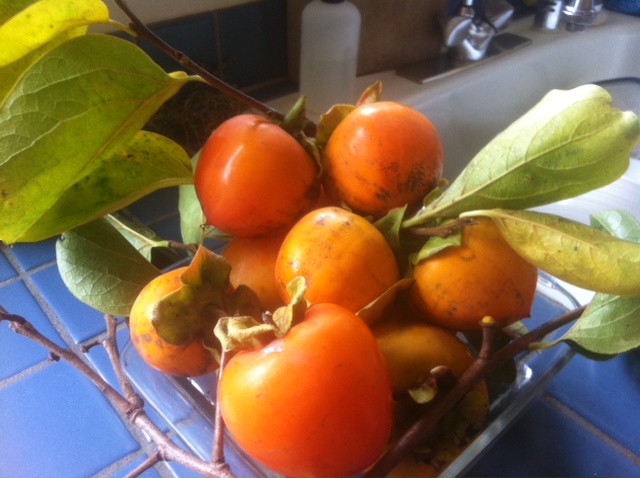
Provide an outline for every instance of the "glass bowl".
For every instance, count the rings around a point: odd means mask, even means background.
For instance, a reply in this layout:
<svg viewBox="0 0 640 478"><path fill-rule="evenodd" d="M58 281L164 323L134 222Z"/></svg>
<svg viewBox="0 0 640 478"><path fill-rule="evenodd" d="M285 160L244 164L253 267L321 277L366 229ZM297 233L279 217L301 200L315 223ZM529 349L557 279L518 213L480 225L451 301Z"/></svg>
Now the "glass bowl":
<svg viewBox="0 0 640 478"><path fill-rule="evenodd" d="M190 451L205 460L210 460L213 444L214 410L216 383L217 377L215 373L192 379L172 377L157 371L146 364L129 341L125 344L121 358L124 371L136 390L150 407L156 412L169 430L176 434ZM493 394L489 418L483 430L451 464L441 472L440 476L447 477L458 476L465 473L491 446L547 384L568 362L575 353L567 345L562 344L540 352L532 352L516 357L517 379ZM530 318L523 321L526 327L531 330L544 322L579 306L579 302L551 277L541 272L538 280L537 291ZM253 461L228 435L225 441L225 458L236 476L279 476ZM551 337L558 337L568 326L554 333Z"/></svg>

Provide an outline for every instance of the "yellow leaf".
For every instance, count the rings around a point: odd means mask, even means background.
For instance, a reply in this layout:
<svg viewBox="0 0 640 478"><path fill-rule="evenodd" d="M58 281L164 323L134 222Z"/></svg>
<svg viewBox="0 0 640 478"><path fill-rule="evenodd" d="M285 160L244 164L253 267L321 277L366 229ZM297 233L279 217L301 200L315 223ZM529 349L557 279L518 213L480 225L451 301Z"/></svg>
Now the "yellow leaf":
<svg viewBox="0 0 640 478"><path fill-rule="evenodd" d="M99 0L41 0L24 9L4 23L0 28L0 67L12 63L45 44L64 32L80 28L86 31L87 25L107 22L109 18L109 13L105 4Z"/></svg>

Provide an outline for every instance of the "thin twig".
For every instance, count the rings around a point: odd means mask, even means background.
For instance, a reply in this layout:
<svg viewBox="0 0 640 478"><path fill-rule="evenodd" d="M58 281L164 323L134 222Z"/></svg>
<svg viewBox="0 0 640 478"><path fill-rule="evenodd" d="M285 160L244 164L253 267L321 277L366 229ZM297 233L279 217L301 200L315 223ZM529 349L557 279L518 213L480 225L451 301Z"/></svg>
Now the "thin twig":
<svg viewBox="0 0 640 478"><path fill-rule="evenodd" d="M122 368L116 335L117 331L117 321L111 314L105 314L105 320L107 324L107 330L108 334L107 338L103 343L114 369L118 381L125 397L132 407L142 409L144 405L142 398L134 391L133 387L126 377Z"/></svg>
<svg viewBox="0 0 640 478"><path fill-rule="evenodd" d="M196 63L183 53L170 46L149 29L129 7L125 0L114 0L118 7L124 12L131 22L130 27L137 35L146 39L176 61L182 66L201 77L205 82L219 91L236 99L247 106L260 112L269 118L275 120L280 121L284 119L284 114L274 109L224 82Z"/></svg>
<svg viewBox="0 0 640 478"><path fill-rule="evenodd" d="M457 219L442 225L430 227L424 226L414 226L406 228L406 231L412 235L422 237L436 237L445 238L450 236L456 232L456 230L463 226L475 224L477 221L472 218L457 218Z"/></svg>
<svg viewBox="0 0 640 478"><path fill-rule="evenodd" d="M216 403L214 419L214 435L212 455L212 463L222 464L225 463L224 448L224 434L225 430L224 421L221 412L221 408L218 399ZM223 346L221 355L219 371L218 373L221 374L229 359L229 355ZM216 393L216 397L219 397L219 393Z"/></svg>

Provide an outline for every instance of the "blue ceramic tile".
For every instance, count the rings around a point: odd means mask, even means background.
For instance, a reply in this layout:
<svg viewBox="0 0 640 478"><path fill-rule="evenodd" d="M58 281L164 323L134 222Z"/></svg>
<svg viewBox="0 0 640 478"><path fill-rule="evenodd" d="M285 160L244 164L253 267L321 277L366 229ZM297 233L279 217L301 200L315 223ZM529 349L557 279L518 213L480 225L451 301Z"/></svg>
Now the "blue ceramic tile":
<svg viewBox="0 0 640 478"><path fill-rule="evenodd" d="M123 457L139 449L139 445L131 436L107 401L94 385L69 365L63 362L58 362L20 381L0 390L0 476L91 476Z"/></svg>
<svg viewBox="0 0 640 478"><path fill-rule="evenodd" d="M96 345L87 352L87 356L98 372L108 383L121 393L123 393L116 376L113 366L104 346L100 345ZM150 406L146 406L145 410L147 414L163 431L167 431L168 427L165 421L159 417L157 413ZM129 340L129 330L125 327L121 327L118 331L116 336L118 344L120 350L122 350Z"/></svg>
<svg viewBox="0 0 640 478"><path fill-rule="evenodd" d="M12 267L7 258L3 253L4 251L0 250L0 283L7 280L17 276L17 273L13 267Z"/></svg>
<svg viewBox="0 0 640 478"><path fill-rule="evenodd" d="M215 26L212 14L204 14L151 26L152 31L172 47L184 54L199 65L210 71L214 72L218 65ZM143 39L138 45L160 66L167 71L185 70L186 69L159 49Z"/></svg>
<svg viewBox="0 0 640 478"><path fill-rule="evenodd" d="M223 60L223 77L227 82L241 87L263 83L275 79L287 77L286 0L266 0L223 10L218 13Z"/></svg>
<svg viewBox="0 0 640 478"><path fill-rule="evenodd" d="M19 372L37 364L47 359L48 353L46 349L31 340L21 336L10 329L8 322L1 322L0 327L0 380L7 378ZM19 315L31 322L38 331L61 347L67 347L25 285L22 281L17 281L0 288L0 303L8 312Z"/></svg>
<svg viewBox="0 0 640 478"><path fill-rule="evenodd" d="M28 271L34 268L55 260L55 244L57 239L56 237L47 240L35 243L18 243L11 246L10 250L13 254L22 268L26 271Z"/></svg>
<svg viewBox="0 0 640 478"><path fill-rule="evenodd" d="M542 400L537 399L510 430L506 432L469 472L466 476L636 476L640 476L640 468L570 419Z"/></svg>
<svg viewBox="0 0 640 478"><path fill-rule="evenodd" d="M640 351L633 351L604 362L592 361L580 356L574 357L567 367L548 385L546 391L610 436L636 454L640 455L640 431L638 415L640 400Z"/></svg>
<svg viewBox="0 0 640 478"><path fill-rule="evenodd" d="M133 214L145 224L150 224L178 211L178 187L171 187L158 190L148 195L132 204L128 208Z"/></svg>
<svg viewBox="0 0 640 478"><path fill-rule="evenodd" d="M100 334L106 327L103 314L81 302L73 296L61 279L57 266L54 265L34 273L30 277L44 299L68 329L74 341L80 343Z"/></svg>
<svg viewBox="0 0 640 478"><path fill-rule="evenodd" d="M126 476L138 466L141 465L146 458L146 456L142 456L116 472L109 476L118 477ZM163 476L154 468L150 468L143 473L137 476L148 478L158 477Z"/></svg>

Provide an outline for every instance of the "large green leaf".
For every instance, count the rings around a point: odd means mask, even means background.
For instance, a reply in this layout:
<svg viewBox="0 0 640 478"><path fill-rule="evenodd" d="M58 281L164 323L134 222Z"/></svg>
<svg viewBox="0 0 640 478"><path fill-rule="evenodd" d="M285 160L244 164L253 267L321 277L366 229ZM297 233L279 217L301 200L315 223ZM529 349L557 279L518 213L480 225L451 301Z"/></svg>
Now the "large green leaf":
<svg viewBox="0 0 640 478"><path fill-rule="evenodd" d="M64 283L74 296L96 310L113 315L128 316L132 305L142 288L161 273L138 252L104 217L63 234L56 244L56 252L58 267Z"/></svg>
<svg viewBox="0 0 640 478"><path fill-rule="evenodd" d="M525 209L576 196L609 183L621 176L628 168L631 151L640 139L640 119L632 112L623 112L611 105L611 96L597 85L584 85L568 91L552 90L535 106L495 138L477 154L461 174L442 195L405 223L405 228L439 216L454 217L468 210L497 208L512 209Z"/></svg>
<svg viewBox="0 0 640 478"><path fill-rule="evenodd" d="M0 105L0 240L10 243L20 240L29 240L27 232L73 187L94 172L104 177L105 170L121 168L122 164L117 158L155 111L191 78L186 76L168 75L141 50L129 42L105 35L89 35L74 38L59 45L28 65ZM138 184L143 184L147 177L146 193L164 183L158 179L161 173L153 170L170 160L169 155L150 158L146 167L136 171ZM132 200L143 194L130 192L126 197ZM116 199L120 208L127 201L122 198ZM75 206L86 209L78 197ZM39 231L37 238L47 236L46 231ZM141 139L147 143L149 135ZM110 170L107 176L115 177ZM185 158L178 158L181 164ZM114 209L104 206L104 210Z"/></svg>
<svg viewBox="0 0 640 478"><path fill-rule="evenodd" d="M521 255L541 269L567 282L586 289L616 295L632 296L640 294L640 244L620 239L589 226L550 214L528 211L509 211L497 209L465 213L464 216L487 216L492 218L509 244Z"/></svg>
<svg viewBox="0 0 640 478"><path fill-rule="evenodd" d="M158 188L191 183L193 179L188 156L180 146L167 138L150 132L139 131L126 148L106 160L95 170L67 188L51 206L27 229L15 240L23 242L35 242L63 232L112 212L116 211Z"/></svg>
<svg viewBox="0 0 640 478"><path fill-rule="evenodd" d="M599 293L592 300L581 317L566 334L557 341L565 341L582 354L597 359L605 359L635 348L640 347L640 296L623 297ZM640 225L631 214L625 211L612 210L597 214L592 217L592 224L596 227L620 238L635 242L640 244Z"/></svg>
<svg viewBox="0 0 640 478"><path fill-rule="evenodd" d="M3 0L0 4L0 45L0 67L8 64L19 59L50 41L58 35L77 29L82 33L86 32L86 26L91 24L108 22L109 18L109 13L105 4L99 0L53 0L27 1Z"/></svg>

